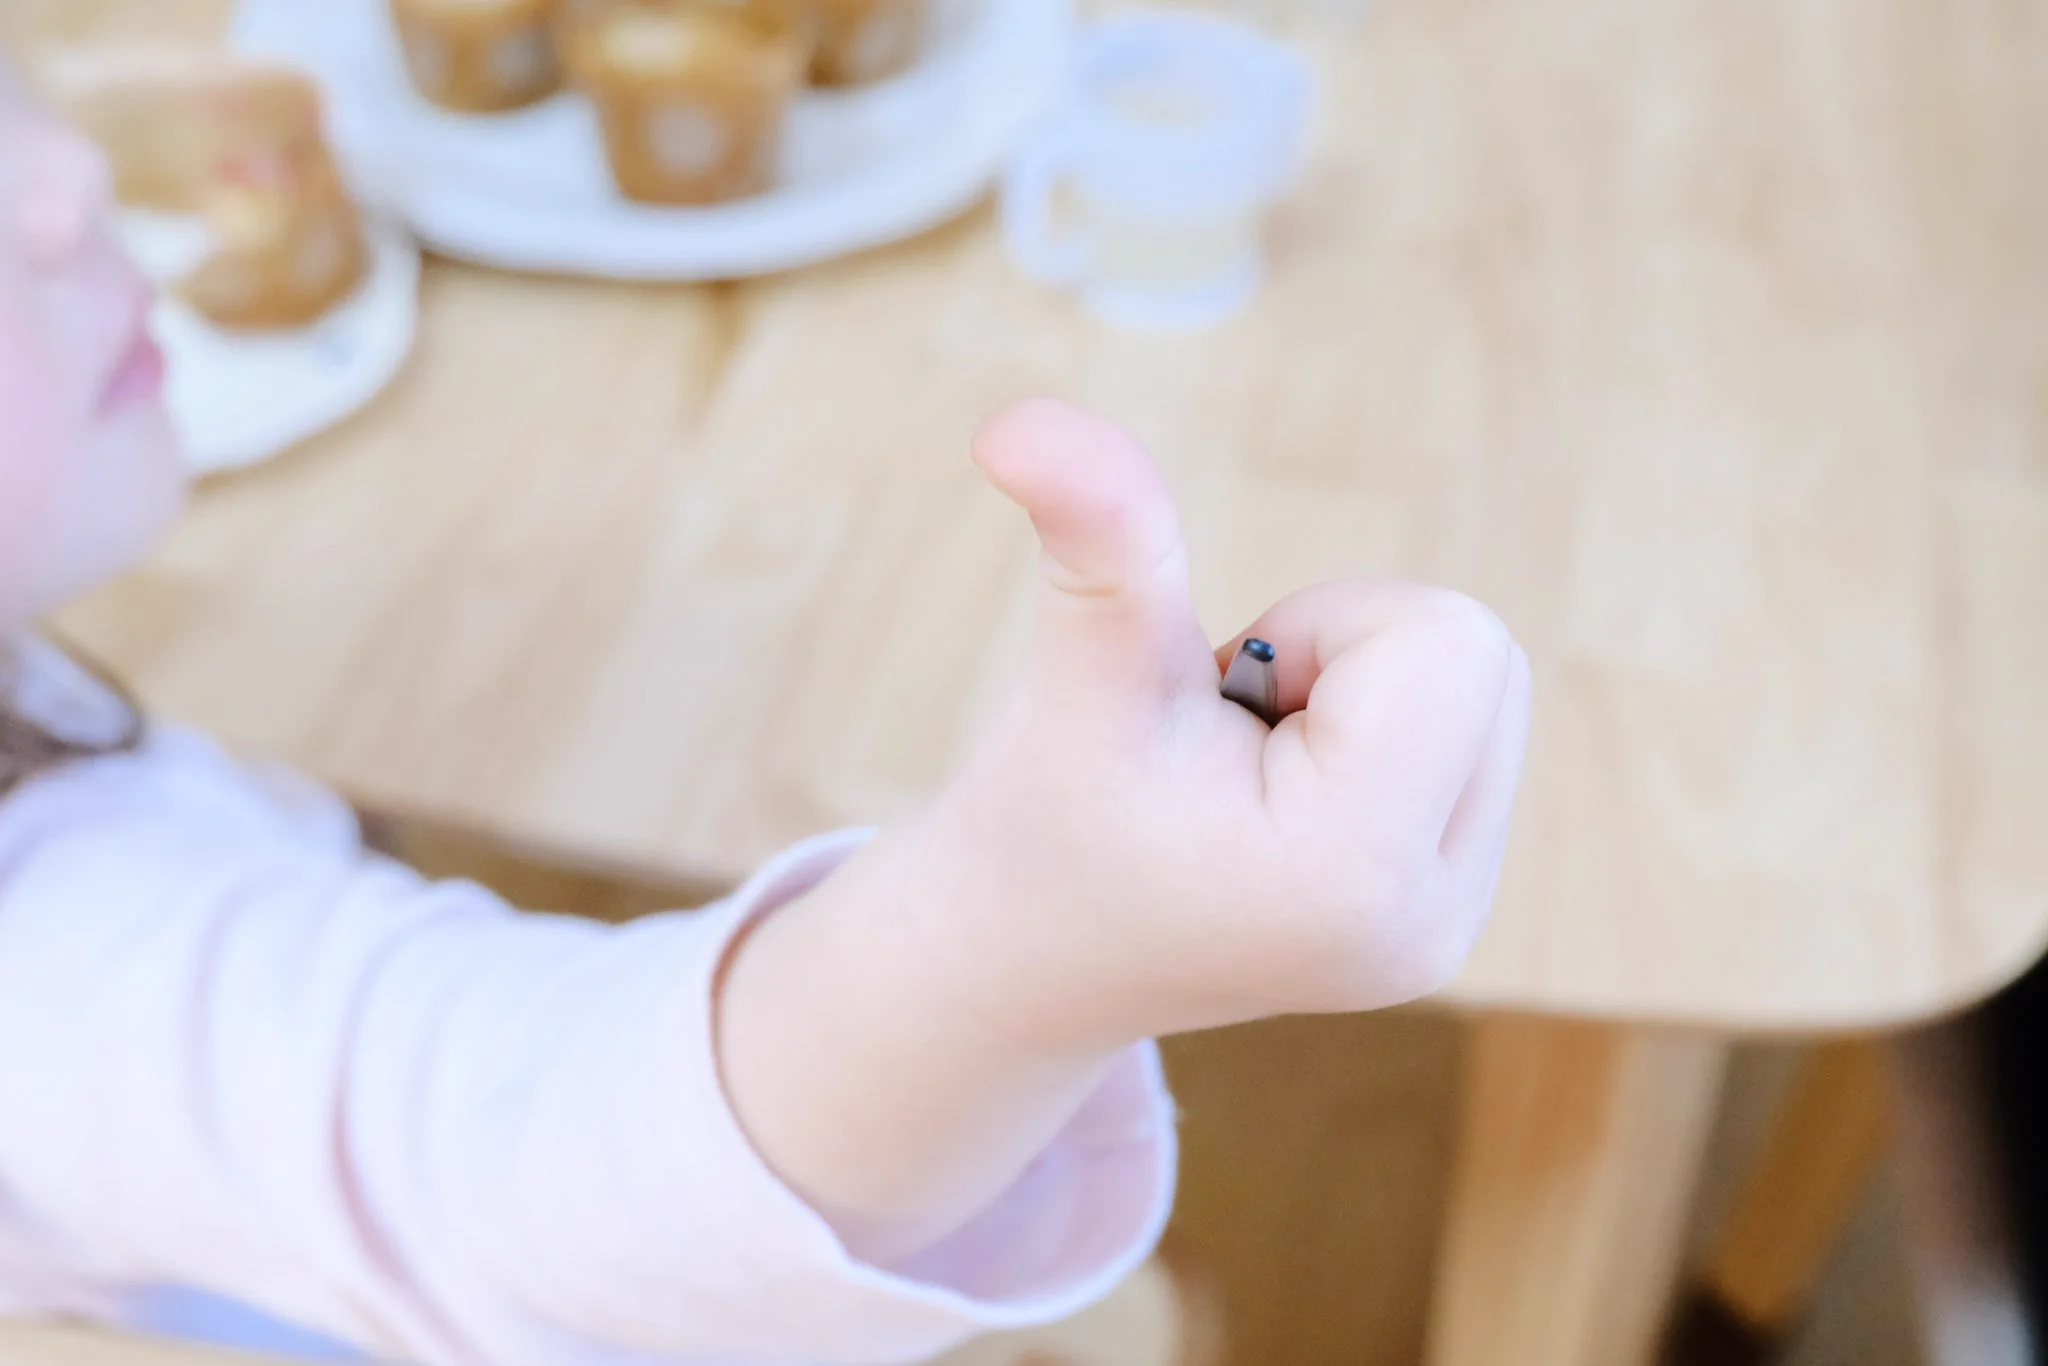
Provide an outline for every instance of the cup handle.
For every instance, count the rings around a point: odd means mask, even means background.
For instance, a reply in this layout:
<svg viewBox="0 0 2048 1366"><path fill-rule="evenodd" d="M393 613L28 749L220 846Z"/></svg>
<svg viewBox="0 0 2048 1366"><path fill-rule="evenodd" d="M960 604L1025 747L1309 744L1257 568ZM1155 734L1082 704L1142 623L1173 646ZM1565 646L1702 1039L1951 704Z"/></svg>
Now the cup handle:
<svg viewBox="0 0 2048 1366"><path fill-rule="evenodd" d="M1009 249L1026 272L1044 283L1069 287L1081 283L1090 269L1092 254L1086 241L1076 234L1056 234L1052 221L1053 196L1079 143L1071 125L1061 125L1046 133L1013 160L1005 176L1001 201L1002 222Z"/></svg>

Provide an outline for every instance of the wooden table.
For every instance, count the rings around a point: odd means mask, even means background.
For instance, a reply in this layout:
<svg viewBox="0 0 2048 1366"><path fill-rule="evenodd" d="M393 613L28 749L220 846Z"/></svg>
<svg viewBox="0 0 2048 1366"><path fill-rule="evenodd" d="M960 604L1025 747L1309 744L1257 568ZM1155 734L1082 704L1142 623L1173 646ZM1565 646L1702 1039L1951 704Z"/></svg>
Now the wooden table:
<svg viewBox="0 0 2048 1366"><path fill-rule="evenodd" d="M1481 1030L1433 1351L1438 1363L1638 1361L1655 1326L1730 1034L1878 1028L1949 1011L2008 980L2048 935L2048 231L2037 131L2048 124L2048 3L1789 0L1528 2L1272 0L1250 5L1305 41L1323 80L1308 176L1277 226L1275 278L1253 312L1199 338L1115 335L1018 277L983 214L900 247L780 279L716 288L636 289L431 268L417 363L370 413L275 465L211 486L162 554L64 619L162 711L311 769L373 807L453 822L572 858L658 872L734 875L800 833L905 812L939 786L1012 676L1026 633L1029 531L966 463L974 422L1008 398L1047 391L1101 407L1154 443L1184 504L1204 618L1220 639L1289 587L1329 575L1384 572L1448 582L1493 603L1526 643L1539 680L1533 754L1497 919L1449 1000L1497 1014ZM203 27L225 0L35 0L11 23L47 34Z"/></svg>

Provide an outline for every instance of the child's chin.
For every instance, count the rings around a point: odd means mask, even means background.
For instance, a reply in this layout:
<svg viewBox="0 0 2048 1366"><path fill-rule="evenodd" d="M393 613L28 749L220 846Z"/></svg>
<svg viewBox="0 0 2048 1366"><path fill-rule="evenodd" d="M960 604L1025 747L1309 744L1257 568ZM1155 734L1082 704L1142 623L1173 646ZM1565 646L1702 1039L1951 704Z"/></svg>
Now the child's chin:
<svg viewBox="0 0 2048 1366"><path fill-rule="evenodd" d="M191 476L186 452L164 403L159 398L137 403L108 419L100 434L100 483L115 519L132 530L138 555L174 519L182 507Z"/></svg>
<svg viewBox="0 0 2048 1366"><path fill-rule="evenodd" d="M183 470L187 464L184 448L163 397L159 395L138 399L105 416L101 424L101 439L110 449L111 463L133 469L167 464Z"/></svg>

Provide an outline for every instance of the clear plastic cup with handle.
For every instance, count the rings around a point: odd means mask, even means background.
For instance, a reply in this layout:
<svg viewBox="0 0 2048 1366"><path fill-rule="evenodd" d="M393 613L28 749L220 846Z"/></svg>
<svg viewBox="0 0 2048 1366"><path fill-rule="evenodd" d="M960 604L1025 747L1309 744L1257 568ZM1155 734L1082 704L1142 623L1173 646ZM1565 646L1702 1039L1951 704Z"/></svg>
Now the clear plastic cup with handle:
<svg viewBox="0 0 2048 1366"><path fill-rule="evenodd" d="M1003 227L1013 255L1032 276L1078 293L1090 308L1111 321L1140 327L1189 328L1215 323L1254 297L1264 279L1267 212L1292 179L1300 161L1311 81L1306 65L1291 50L1245 26L1192 14L1146 14L1105 21L1083 38L1064 105L1010 165L1003 192Z"/></svg>

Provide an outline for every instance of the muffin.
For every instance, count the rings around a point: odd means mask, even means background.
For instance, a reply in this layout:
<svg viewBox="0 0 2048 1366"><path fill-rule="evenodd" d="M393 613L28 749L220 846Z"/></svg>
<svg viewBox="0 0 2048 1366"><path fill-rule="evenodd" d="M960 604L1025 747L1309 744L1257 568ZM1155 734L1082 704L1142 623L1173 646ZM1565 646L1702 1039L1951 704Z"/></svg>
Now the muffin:
<svg viewBox="0 0 2048 1366"><path fill-rule="evenodd" d="M765 5L692 3L676 0L619 0L577 30L569 58L574 79L597 107L612 175L625 196L648 204L697 205L722 202L760 191L772 178L783 115L800 83L809 51L804 26Z"/></svg>
<svg viewBox="0 0 2048 1366"><path fill-rule="evenodd" d="M924 0L811 0L817 27L817 43L810 74L813 81L823 85L845 85L872 82L898 73L912 64L922 40L925 21Z"/></svg>
<svg viewBox="0 0 2048 1366"><path fill-rule="evenodd" d="M312 321L354 291L368 267L361 219L324 138L320 97L311 79L289 68L198 48L112 48L62 54L41 68L45 86L69 116L101 143L114 170L117 197L126 205L202 216L218 249L173 289L210 321L229 328L288 328Z"/></svg>
<svg viewBox="0 0 2048 1366"><path fill-rule="evenodd" d="M581 30L595 21L621 0L556 0L555 22L559 54L567 51Z"/></svg>
<svg viewBox="0 0 2048 1366"><path fill-rule="evenodd" d="M256 158L222 174L209 186L202 211L219 244L214 254L175 287L177 294L208 320L223 328L256 330L301 327L316 320L352 294L368 269L368 252L358 212L331 164L290 167Z"/></svg>
<svg viewBox="0 0 2048 1366"><path fill-rule="evenodd" d="M236 150L266 149L287 159L323 150L318 93L302 73L283 65L236 57L206 48L136 45L63 50L47 54L35 70L41 87L67 117L100 144L109 161L119 201L130 206L195 213L213 167Z"/></svg>
<svg viewBox="0 0 2048 1366"><path fill-rule="evenodd" d="M562 80L557 50L557 0L392 0L392 17L414 85L428 101L457 112L480 113L502 112L533 104L556 92Z"/></svg>

